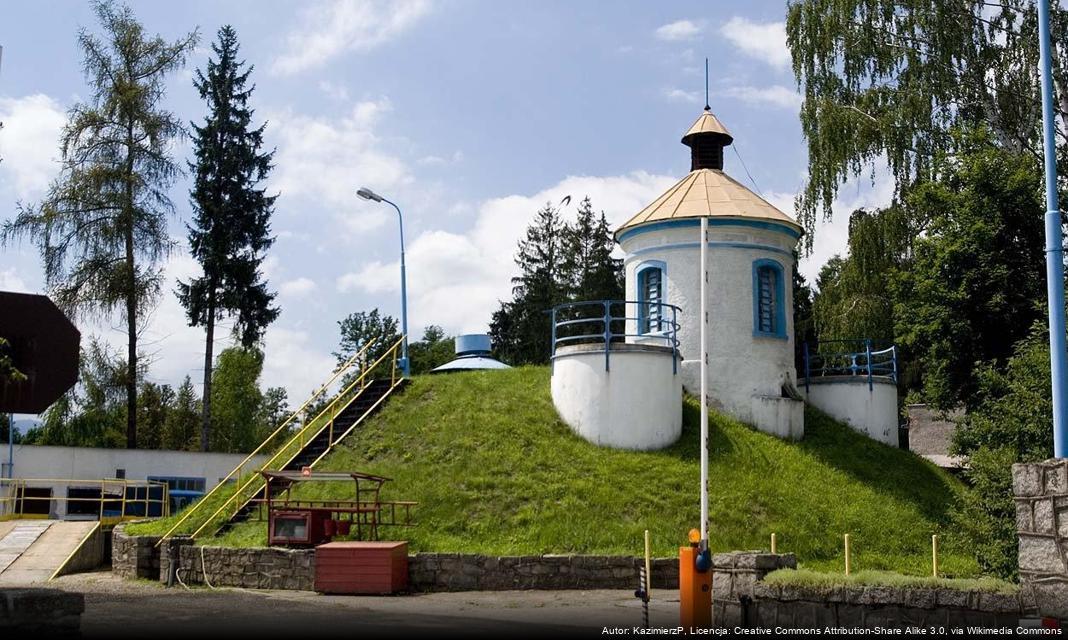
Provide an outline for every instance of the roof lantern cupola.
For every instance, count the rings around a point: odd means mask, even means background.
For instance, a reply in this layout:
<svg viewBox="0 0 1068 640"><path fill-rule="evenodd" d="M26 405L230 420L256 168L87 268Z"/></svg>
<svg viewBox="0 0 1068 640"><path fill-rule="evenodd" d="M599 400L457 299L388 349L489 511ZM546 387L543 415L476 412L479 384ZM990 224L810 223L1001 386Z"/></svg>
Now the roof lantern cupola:
<svg viewBox="0 0 1068 640"><path fill-rule="evenodd" d="M733 137L722 123L711 111L710 107L706 105L704 111L681 139L682 143L690 147L691 151L691 171L706 169L722 171L724 166L723 155L724 148L733 142Z"/></svg>

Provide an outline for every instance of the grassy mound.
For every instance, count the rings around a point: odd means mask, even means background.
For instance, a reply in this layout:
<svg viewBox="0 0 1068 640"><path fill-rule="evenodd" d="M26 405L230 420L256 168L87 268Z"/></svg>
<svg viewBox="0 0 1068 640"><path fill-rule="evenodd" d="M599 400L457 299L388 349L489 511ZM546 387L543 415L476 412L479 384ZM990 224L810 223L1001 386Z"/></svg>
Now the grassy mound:
<svg viewBox="0 0 1068 640"><path fill-rule="evenodd" d="M641 554L643 529L650 529L656 556L672 556L699 519L698 405L692 399L684 402L684 432L678 444L658 452L627 452L599 448L574 435L558 418L549 396L549 370L538 366L517 369L420 377L318 465L317 470L360 470L392 477L383 492L383 500L416 500L416 528L387 530L385 536L410 540L413 550L497 554L576 553ZM768 548L770 533L777 532L779 551L795 552L804 567L841 571L842 533L851 533L854 570L888 570L921 575L929 572L930 534L942 535L941 569L951 576L973 576L979 569L948 529L948 510L960 488L956 480L914 455L875 442L811 409L806 414L806 440L789 444L715 413L710 419L710 489L711 543L714 551ZM219 538L202 540L204 544L253 546L265 544L266 524L249 521ZM331 483L302 486L299 495L312 499L349 499L352 486Z"/></svg>

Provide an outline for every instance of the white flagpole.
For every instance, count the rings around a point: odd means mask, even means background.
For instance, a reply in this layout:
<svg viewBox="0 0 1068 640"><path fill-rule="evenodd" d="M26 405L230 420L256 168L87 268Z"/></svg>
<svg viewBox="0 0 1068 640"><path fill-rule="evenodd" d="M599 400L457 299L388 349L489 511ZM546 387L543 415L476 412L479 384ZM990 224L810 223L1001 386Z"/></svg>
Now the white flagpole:
<svg viewBox="0 0 1068 640"><path fill-rule="evenodd" d="M701 459L701 541L704 549L708 548L708 422L707 396L707 369L708 365L707 348L708 317L707 304L708 297L707 292L708 279L707 268L707 218L703 217L700 220L700 260L701 264L700 303L700 418Z"/></svg>

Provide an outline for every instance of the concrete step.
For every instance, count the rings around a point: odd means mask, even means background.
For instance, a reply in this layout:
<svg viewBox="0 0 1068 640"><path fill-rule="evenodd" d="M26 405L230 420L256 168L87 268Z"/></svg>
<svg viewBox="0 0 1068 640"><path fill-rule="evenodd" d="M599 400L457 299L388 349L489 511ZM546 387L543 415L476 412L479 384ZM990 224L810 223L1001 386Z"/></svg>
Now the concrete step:
<svg viewBox="0 0 1068 640"><path fill-rule="evenodd" d="M0 543L0 550L4 549L4 543L16 533L20 527L36 525L39 530L13 561L9 563L0 573L0 585L25 585L46 582L82 541L97 525L97 521L36 521L32 523L19 523ZM32 533L28 528L21 539L26 541Z"/></svg>

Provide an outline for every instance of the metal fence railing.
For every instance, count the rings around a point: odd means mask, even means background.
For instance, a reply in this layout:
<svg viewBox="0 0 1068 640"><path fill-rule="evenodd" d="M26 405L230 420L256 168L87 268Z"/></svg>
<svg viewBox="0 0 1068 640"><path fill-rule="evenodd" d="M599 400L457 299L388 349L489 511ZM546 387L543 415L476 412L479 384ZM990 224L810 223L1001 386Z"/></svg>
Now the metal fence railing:
<svg viewBox="0 0 1068 640"><path fill-rule="evenodd" d="M559 347L584 344L602 345L606 372L610 369L611 344L615 343L636 342L647 344L659 344L672 350L672 373L677 373L679 316L680 307L660 302L617 300L602 300L566 303L552 307L551 357L555 359Z"/></svg>
<svg viewBox="0 0 1068 640"><path fill-rule="evenodd" d="M844 339L817 342L813 350L807 342L803 343L804 376L806 381L806 392L810 378L828 376L866 376L870 390L873 386L875 377L888 377L896 383L898 371L896 344L884 349L874 351L872 339ZM854 350L849 347L859 347Z"/></svg>
<svg viewBox="0 0 1068 640"><path fill-rule="evenodd" d="M46 518L55 516L95 518L106 524L134 519L167 517L170 513L169 487L166 483L154 481L133 481L122 479L83 480L79 479L19 478L0 478L0 520Z"/></svg>

